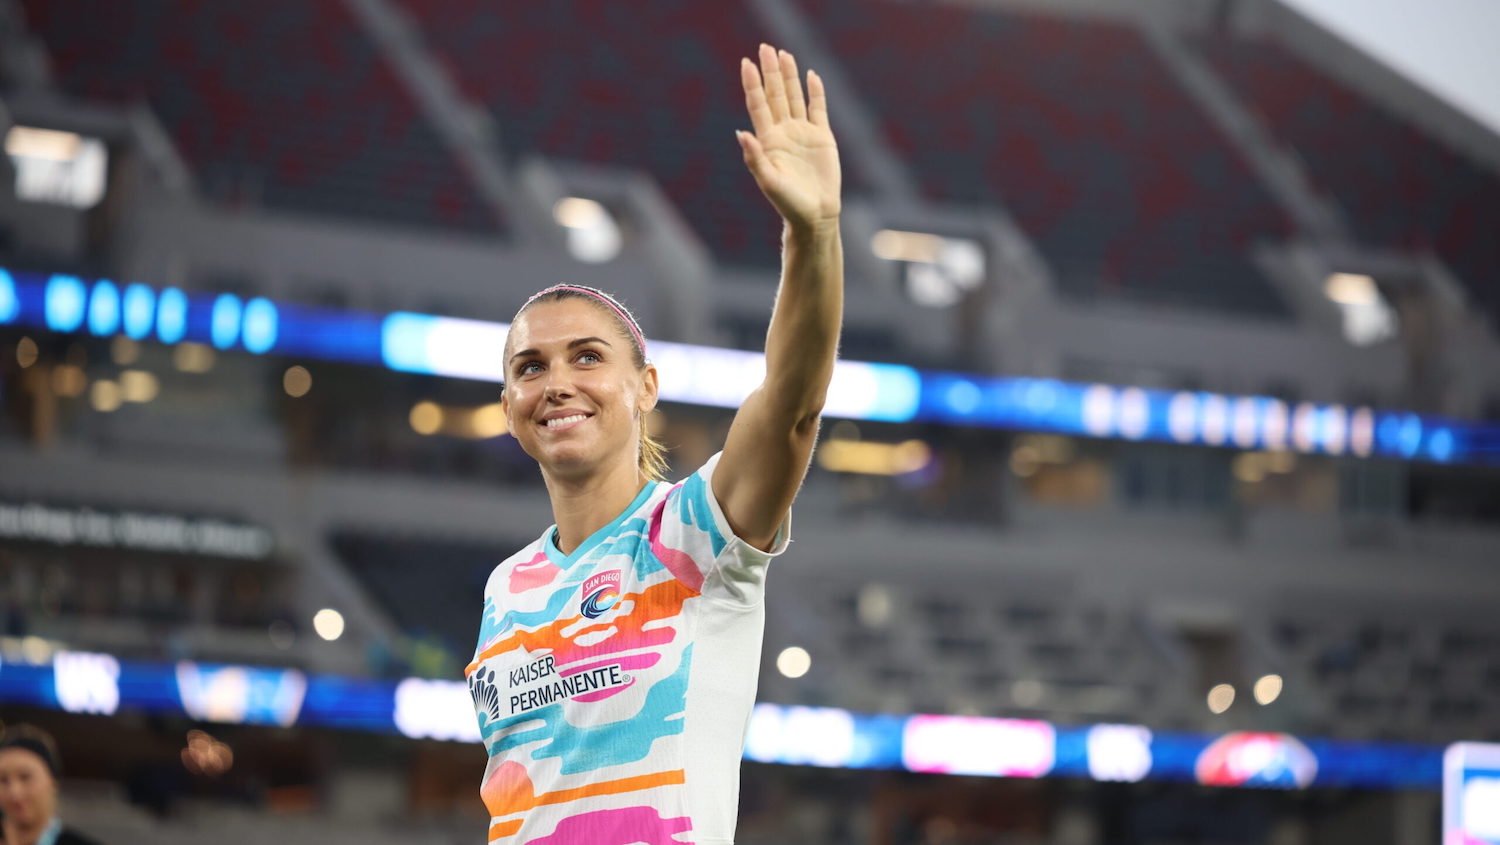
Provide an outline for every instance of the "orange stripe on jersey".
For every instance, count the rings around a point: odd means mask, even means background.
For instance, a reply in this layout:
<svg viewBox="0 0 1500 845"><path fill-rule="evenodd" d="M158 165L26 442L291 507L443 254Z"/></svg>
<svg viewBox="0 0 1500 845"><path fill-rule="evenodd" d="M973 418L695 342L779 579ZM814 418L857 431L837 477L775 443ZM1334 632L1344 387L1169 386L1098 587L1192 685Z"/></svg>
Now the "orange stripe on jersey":
<svg viewBox="0 0 1500 845"><path fill-rule="evenodd" d="M513 790L503 796L486 796L486 805L493 816L504 816L527 812L540 805L559 804L586 798L644 790L662 786L685 784L685 771L679 769L589 784L571 789L560 790L535 796L530 794L529 788ZM520 828L522 821L518 819L492 824L489 833L490 841L513 834Z"/></svg>
<svg viewBox="0 0 1500 845"><path fill-rule="evenodd" d="M492 842L505 837L511 836L520 830L523 822L519 819L509 821L501 822L491 825L488 835L488 841Z"/></svg>
<svg viewBox="0 0 1500 845"><path fill-rule="evenodd" d="M622 650L620 643L629 643L628 649L669 641L676 633L669 628L659 628L649 632L641 629L648 623L680 615L685 600L700 594L675 578L648 587L640 593L625 594L619 601L635 601L637 610L626 616L611 619L610 623L620 628L616 634L595 646L585 648L576 646L562 632L582 617L577 615L557 621L537 630L519 632L483 650L464 670L465 677L470 676L486 659L522 647L531 652L546 650L551 652L559 663L565 663L594 654L611 654Z"/></svg>

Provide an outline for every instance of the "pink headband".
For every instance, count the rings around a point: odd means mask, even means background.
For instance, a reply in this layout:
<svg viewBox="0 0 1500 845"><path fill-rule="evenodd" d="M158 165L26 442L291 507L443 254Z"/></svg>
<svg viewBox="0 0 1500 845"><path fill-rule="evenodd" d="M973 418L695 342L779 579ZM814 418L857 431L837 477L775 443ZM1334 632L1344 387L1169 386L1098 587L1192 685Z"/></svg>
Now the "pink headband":
<svg viewBox="0 0 1500 845"><path fill-rule="evenodd" d="M643 358L645 357L646 347L643 335L636 321L623 306L607 293L591 287L581 285L562 283L547 288L531 296L517 312L517 316L533 303L544 296L561 291L568 291L584 295L605 305L613 311L627 327Z"/></svg>

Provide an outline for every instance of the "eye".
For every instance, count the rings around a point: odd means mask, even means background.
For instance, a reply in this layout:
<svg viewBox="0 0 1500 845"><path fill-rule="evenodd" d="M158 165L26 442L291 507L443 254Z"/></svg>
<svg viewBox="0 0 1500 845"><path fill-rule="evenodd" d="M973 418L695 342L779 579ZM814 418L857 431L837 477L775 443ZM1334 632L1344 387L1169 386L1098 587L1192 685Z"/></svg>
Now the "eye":
<svg viewBox="0 0 1500 845"><path fill-rule="evenodd" d="M602 362L602 357L596 352L590 350L579 353L576 360L581 363L597 364Z"/></svg>
<svg viewBox="0 0 1500 845"><path fill-rule="evenodd" d="M541 370L541 365L537 362L533 361L529 361L518 366L517 371L518 375L524 376L533 374Z"/></svg>

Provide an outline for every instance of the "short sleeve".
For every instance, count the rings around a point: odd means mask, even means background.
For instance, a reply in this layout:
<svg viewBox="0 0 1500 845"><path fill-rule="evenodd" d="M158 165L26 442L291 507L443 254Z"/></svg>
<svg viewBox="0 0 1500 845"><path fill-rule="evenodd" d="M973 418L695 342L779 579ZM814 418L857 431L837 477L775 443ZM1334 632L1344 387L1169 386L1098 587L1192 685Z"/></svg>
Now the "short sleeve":
<svg viewBox="0 0 1500 845"><path fill-rule="evenodd" d="M791 514L778 528L771 551L762 551L735 535L712 490L712 478L721 457L721 452L712 456L700 469L670 489L652 522L653 549L669 569L688 585L706 596L748 605L759 603L762 597L765 573L770 561L785 551L790 541Z"/></svg>

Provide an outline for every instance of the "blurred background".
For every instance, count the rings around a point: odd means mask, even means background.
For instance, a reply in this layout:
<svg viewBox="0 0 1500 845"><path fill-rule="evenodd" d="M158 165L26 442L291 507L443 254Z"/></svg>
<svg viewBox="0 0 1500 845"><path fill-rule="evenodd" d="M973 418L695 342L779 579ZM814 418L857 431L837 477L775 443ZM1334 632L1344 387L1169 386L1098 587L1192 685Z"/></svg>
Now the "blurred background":
<svg viewBox="0 0 1500 845"><path fill-rule="evenodd" d="M789 49L826 79L845 170L848 317L823 442L796 512L796 544L772 572L760 692L745 757L740 843L1140 843L1500 843L1500 766L1470 745L1449 753L1451 839L1442 837L1445 748L1500 736L1500 142L1486 122L1329 21L1285 0L908 0L572 0L526 4L467 0L0 0L0 696L0 718L47 727L63 748L63 819L107 843L475 843L487 824L477 793L484 757L463 679L488 571L552 520L536 467L505 434L496 385L505 322L530 292L564 279L617 291L645 324L668 398L652 422L684 474L720 447L736 402L753 386L777 277L779 224L745 172L731 132L746 125L736 63L764 40ZM1494 15L1447 20L1449 30L1494 32ZM1466 8L1424 3L1433 19Z"/></svg>

